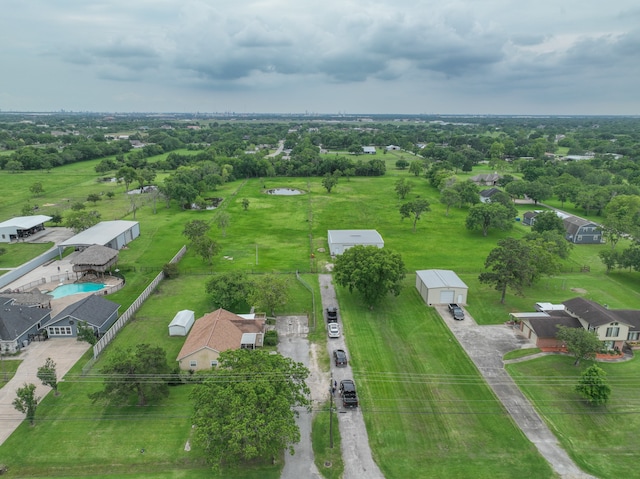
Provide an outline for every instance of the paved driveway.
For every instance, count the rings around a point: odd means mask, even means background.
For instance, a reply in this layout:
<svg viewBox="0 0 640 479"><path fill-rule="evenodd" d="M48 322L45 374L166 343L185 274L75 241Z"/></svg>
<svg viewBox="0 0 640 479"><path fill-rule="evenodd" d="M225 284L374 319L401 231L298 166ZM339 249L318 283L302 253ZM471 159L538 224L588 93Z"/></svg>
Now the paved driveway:
<svg viewBox="0 0 640 479"><path fill-rule="evenodd" d="M561 477L569 479L596 478L581 471L564 450L528 400L521 392L505 369L502 357L508 351L532 347L531 343L520 335L511 327L504 325L495 325L479 326L465 310L465 320L457 322L453 319L446 306L438 306L437 310L458 341L468 354L515 422L553 468Z"/></svg>
<svg viewBox="0 0 640 479"><path fill-rule="evenodd" d="M311 373L307 381L315 407L315 400L321 389L323 381L311 366L310 347L307 337L308 333L307 317L303 316L286 316L277 318L276 327L279 339L278 350L281 354L303 364L310 369ZM311 440L312 413L303 407L298 409L299 416L296 421L300 429L301 441L294 446L295 455L285 452L285 463L280 479L321 478L315 463Z"/></svg>
<svg viewBox="0 0 640 479"><path fill-rule="evenodd" d="M23 359L14 377L0 390L0 417L2 424L0 431L0 445L4 442L22 422L25 416L14 408L12 403L16 396L16 391L26 383L32 383L36 385L36 396L43 398L52 388L43 385L37 377L37 369L43 365L50 356L56 364L56 370L59 381L90 347L88 343L78 341L74 338L57 338L42 342L32 342L16 359Z"/></svg>
<svg viewBox="0 0 640 479"><path fill-rule="evenodd" d="M342 406L338 393L336 393L339 429L341 437L341 447L344 465L343 479L383 479L384 477L378 466L373 460L369 443L368 436L361 408L345 410ZM338 306L331 274L320 274L319 278L322 300L323 311L330 306ZM336 368L332 360L331 367L332 378L339 384L342 379L353 379L351 366ZM327 348L331 359L333 349L344 349L347 353L347 357L350 358L344 336L328 340ZM318 327L324 327L319 321L326 322L326 318L319 319ZM341 316L338 308L340 326L342 326Z"/></svg>

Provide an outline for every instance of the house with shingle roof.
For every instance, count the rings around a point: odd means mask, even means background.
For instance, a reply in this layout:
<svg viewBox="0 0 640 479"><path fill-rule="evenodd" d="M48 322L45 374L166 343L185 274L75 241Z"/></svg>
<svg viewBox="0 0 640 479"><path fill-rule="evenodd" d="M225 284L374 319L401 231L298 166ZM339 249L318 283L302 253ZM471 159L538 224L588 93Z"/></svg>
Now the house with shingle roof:
<svg viewBox="0 0 640 479"><path fill-rule="evenodd" d="M177 357L178 364L181 370L206 370L217 366L220 353L232 349L254 349L263 345L265 322L264 315L249 315L254 319L249 319L220 308L196 320L190 331L184 344Z"/></svg>
<svg viewBox="0 0 640 479"><path fill-rule="evenodd" d="M573 215L570 215L563 218L563 223L566 231L565 238L569 241L576 244L599 244L604 242L600 228L598 224L593 222Z"/></svg>
<svg viewBox="0 0 640 479"><path fill-rule="evenodd" d="M52 319L44 325L47 331L49 337L77 337L77 330L79 322L85 323L92 328L98 337L102 335L111 327L118 317L118 312L120 305L104 298L103 296L92 294L66 307Z"/></svg>
<svg viewBox="0 0 640 479"><path fill-rule="evenodd" d="M474 176L469 179L479 185L493 186L497 185L498 181L503 177L499 174L495 173L488 173L484 174L479 174Z"/></svg>
<svg viewBox="0 0 640 479"><path fill-rule="evenodd" d="M563 302L564 310L551 310L526 313L511 313L511 317L519 322L522 333L540 348L566 350L565 345L555 338L559 327L580 328L593 332L603 343L603 349L612 350L622 350L625 341L638 341L640 337L640 310L612 310L595 302L581 297L577 297Z"/></svg>
<svg viewBox="0 0 640 479"><path fill-rule="evenodd" d="M2 298L0 301L0 348L3 353L14 353L19 350L27 344L32 336L36 335L41 328L50 318L51 309L40 307L30 307L20 304L15 304L13 298Z"/></svg>

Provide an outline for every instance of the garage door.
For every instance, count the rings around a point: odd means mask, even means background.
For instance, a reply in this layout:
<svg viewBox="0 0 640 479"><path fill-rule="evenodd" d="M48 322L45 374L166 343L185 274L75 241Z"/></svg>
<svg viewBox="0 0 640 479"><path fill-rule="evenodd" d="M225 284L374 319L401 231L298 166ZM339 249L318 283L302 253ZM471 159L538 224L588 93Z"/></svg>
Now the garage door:
<svg viewBox="0 0 640 479"><path fill-rule="evenodd" d="M455 303L454 298L455 292L453 291L441 291L440 294L440 303L442 304Z"/></svg>

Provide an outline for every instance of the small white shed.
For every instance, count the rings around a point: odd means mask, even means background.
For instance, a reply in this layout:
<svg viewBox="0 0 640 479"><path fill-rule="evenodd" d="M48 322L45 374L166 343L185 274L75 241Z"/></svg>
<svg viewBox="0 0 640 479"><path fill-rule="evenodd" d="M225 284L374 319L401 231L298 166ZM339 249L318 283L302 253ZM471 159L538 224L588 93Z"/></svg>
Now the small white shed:
<svg viewBox="0 0 640 479"><path fill-rule="evenodd" d="M177 313L169 325L169 336L186 336L190 330L193 325L195 320L194 311L188 310L182 310Z"/></svg>
<svg viewBox="0 0 640 479"><path fill-rule="evenodd" d="M422 298L429 306L440 304L457 303L461 305L466 305L468 289L467 285L458 277L456 273L450 270L439 270L433 269L416 271L416 287Z"/></svg>

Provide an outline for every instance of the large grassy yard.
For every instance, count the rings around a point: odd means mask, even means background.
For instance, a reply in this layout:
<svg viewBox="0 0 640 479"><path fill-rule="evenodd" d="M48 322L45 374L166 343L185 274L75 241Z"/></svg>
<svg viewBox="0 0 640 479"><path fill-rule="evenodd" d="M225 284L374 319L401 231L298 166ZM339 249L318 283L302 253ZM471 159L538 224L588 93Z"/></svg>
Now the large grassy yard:
<svg viewBox="0 0 640 479"><path fill-rule="evenodd" d="M378 229L385 241L385 247L401 253L409 273L401 296L385 298L373 311L363 305L359 296L337 288L349 349L374 456L387 477L552 478L554 473L509 417L434 310L425 306L414 287L415 269L454 269L469 286L469 311L480 324L498 324L507 320L510 311L531 311L536 301L560 302L580 294L615 308L639 308L639 273L617 272L606 275L597 256L600 246L576 246L565 266L565 273L542 280L519 296L509 291L504 305L499 303L500 293L476 280L489 252L501 238L524 235L528 230L516 222L511 232L491 231L487 237L463 227L467 209L452 208L447 217L438 192L423 179L396 170L381 178L342 178L330 195L322 188L320 178L256 178L228 183L207 195L225 198L220 208L212 211L190 211L158 203L156 214L147 198L136 214L142 235L121 252L118 266L127 279L127 286L109 298L126 308L186 241L181 233L187 220L200 219L211 222L211 235L219 244L220 252L209 266L189 251L180 264L181 277L164 281L108 348L86 378L79 374L91 356L86 355L64 379L59 397L47 396L38 411L36 428L23 424L0 448L0 463L9 463L15 477L92 477L163 477L190 478L213 477L197 450L184 451L190 430L189 385L173 387L169 398L146 407L106 407L91 403L86 395L101 387L100 366L118 349L145 342L163 346L172 365L184 339L169 337L167 327L174 313L182 309L194 310L197 317L212 309L203 287L209 274L222 271L287 274L291 279L291 301L280 313L315 313L318 326L309 333L313 341L326 341L317 277L332 260L327 251L327 229ZM60 204L63 198L82 198L97 188L118 193L112 200L104 199L96 205L105 219L132 218L130 201L121 184L96 184L95 161L52 170L51 186L40 201ZM632 434L612 435L613 424L605 423L598 443L581 438L581 450L573 456L602 457L599 467L637 449ZM407 177L415 186L407 199L428 198L432 210L423 216L414 234L410 222L401 220L394 185L399 177ZM281 462L275 466L258 466L223 472L218 477L279 477ZM607 416L562 414L562 431L570 431L563 441L569 449L584 420ZM0 202L0 214L8 215L29 198L25 195ZM299 196L270 196L264 190L278 187L299 188L307 193ZM47 179L46 172L13 175L27 190L32 181ZM220 212L228 213L231 221L224 235L214 224ZM551 384L531 397L544 405L555 391ZM537 360L535 372L523 371L522 377L547 375L546 362ZM12 252L1 257L9 266L21 260ZM310 290L294 278L298 270L316 298L314 306ZM625 391L630 398L635 388L631 382ZM248 198L250 207L244 211L241 199ZM385 161L396 161L394 155L386 155ZM579 272L587 264L590 272ZM320 360L327 367L327 356Z"/></svg>
<svg viewBox="0 0 640 479"><path fill-rule="evenodd" d="M637 473L637 451L640 446L637 432L640 427L640 405L637 392L640 373L640 362L637 357L630 361L613 363L599 362L598 366L607 372L607 381L613 390L607 406L599 407L589 406L583 398L573 390L582 371L592 363L583 361L578 368L573 365L573 358L566 356L548 356L528 361L507 365L507 369L522 390L531 400L565 449L582 469L600 478L634 477Z"/></svg>
<svg viewBox="0 0 640 479"><path fill-rule="evenodd" d="M351 361L374 456L386 478L428 477L485 478L510 478L522 476L533 478L555 477L550 467L515 425L436 312L426 306L413 286L414 276L410 274L403 292L398 298L388 298L380 305L371 310L363 306L358 297L338 288L338 294L345 327L345 335L351 354Z"/></svg>

